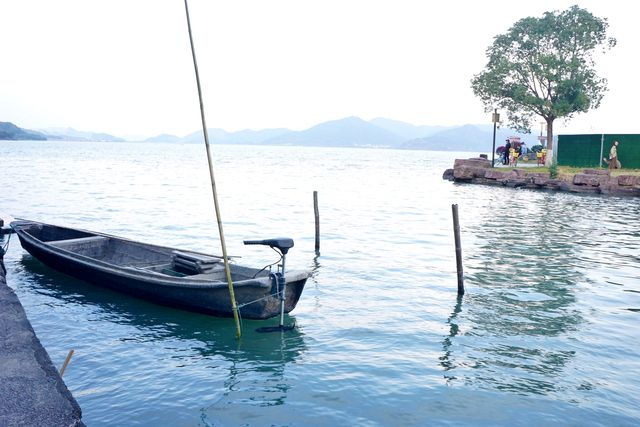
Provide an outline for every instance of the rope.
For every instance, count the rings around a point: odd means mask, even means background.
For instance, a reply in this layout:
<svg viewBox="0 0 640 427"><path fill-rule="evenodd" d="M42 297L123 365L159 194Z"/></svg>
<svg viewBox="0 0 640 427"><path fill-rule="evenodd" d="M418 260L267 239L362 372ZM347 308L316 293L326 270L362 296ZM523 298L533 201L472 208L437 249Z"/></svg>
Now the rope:
<svg viewBox="0 0 640 427"><path fill-rule="evenodd" d="M273 285L275 285L277 292L269 294L256 300L245 303L237 306L238 310L241 308L251 304L256 303L265 299L275 297L279 297L280 295L284 295L284 286L280 289L280 283L279 279L284 280L283 276L279 273L270 273L270 280L272 280ZM279 298L282 299L284 298Z"/></svg>
<svg viewBox="0 0 640 427"><path fill-rule="evenodd" d="M252 301L238 305L238 310L248 305L259 302L260 301L269 298L278 296L283 293L281 292L283 291L279 291L273 294L270 294L264 297L262 297L253 301Z"/></svg>
<svg viewBox="0 0 640 427"><path fill-rule="evenodd" d="M6 276L7 272L4 262L3 258L7 251L11 239L11 235L10 233L6 243L3 247L0 247L0 267L2 270L4 275Z"/></svg>
<svg viewBox="0 0 640 427"><path fill-rule="evenodd" d="M2 257L6 254L11 238L11 233L10 233L6 243L4 246L5 247L0 248L0 257Z"/></svg>

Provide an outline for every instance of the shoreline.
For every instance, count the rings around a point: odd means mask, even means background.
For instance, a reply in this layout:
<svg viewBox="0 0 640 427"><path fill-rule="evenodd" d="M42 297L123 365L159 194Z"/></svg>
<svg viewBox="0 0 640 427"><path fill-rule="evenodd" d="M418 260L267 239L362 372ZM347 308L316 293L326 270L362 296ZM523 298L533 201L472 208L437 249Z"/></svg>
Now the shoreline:
<svg viewBox="0 0 640 427"><path fill-rule="evenodd" d="M0 265L0 365L2 369L0 373L0 402L0 426L70 426L79 427L83 426L81 408L66 386L46 351L37 337L16 294L6 283L6 271ZM0 251L0 262L3 255Z"/></svg>
<svg viewBox="0 0 640 427"><path fill-rule="evenodd" d="M557 177L551 179L550 172L530 172L523 168L492 168L490 160L481 157L466 159L455 159L454 168L445 170L443 179L455 182L531 189L560 191L576 193L609 195L631 197L640 197L640 176L619 174L612 176L609 169L585 169L581 172L573 174L567 174L559 173Z"/></svg>

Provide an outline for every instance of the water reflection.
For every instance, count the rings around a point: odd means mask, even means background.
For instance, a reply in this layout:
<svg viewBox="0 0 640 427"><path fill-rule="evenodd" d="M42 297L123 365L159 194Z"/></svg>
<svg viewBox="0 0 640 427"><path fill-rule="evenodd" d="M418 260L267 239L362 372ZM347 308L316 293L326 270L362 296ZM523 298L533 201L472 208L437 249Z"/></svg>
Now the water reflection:
<svg viewBox="0 0 640 427"><path fill-rule="evenodd" d="M444 368L445 372L456 368L455 364L449 359L452 355L451 347L454 339L459 334L459 329L456 318L462 310L463 295L458 295L456 304L446 323L449 325L449 334L445 338L443 342L443 350L444 354L439 358L441 366ZM448 383L450 379L445 375Z"/></svg>
<svg viewBox="0 0 640 427"><path fill-rule="evenodd" d="M570 226L576 220L574 211L565 211L562 218L554 217L554 223L536 221L556 209L557 199L544 194L534 204L527 200L528 216L513 218L500 217L495 211L487 212L474 226L474 235L479 250L467 257L466 282L476 289L465 296L465 312L461 314L461 301L459 300L447 322L450 332L443 342L444 355L439 359L447 381L460 380L471 386L525 394L546 394L559 390L556 380L575 356L575 352L560 338L577 330L585 321L576 303L576 286L588 280L576 259L580 259L579 231Z"/></svg>
<svg viewBox="0 0 640 427"><path fill-rule="evenodd" d="M140 342L176 338L189 342L190 347L204 357L220 355L237 362L249 360L256 361L275 361L285 363L295 360L305 349L303 334L298 328L283 334L279 333L265 334L255 332L257 327L272 323L277 324L278 320L259 321L243 320L243 339L235 340L234 327L230 319L219 318L162 307L78 280L50 269L29 255L25 255L19 262L18 268L23 267L18 273L22 275L21 286L28 286L33 292L44 294L57 300L59 305L75 305L84 311L89 311L111 322L135 327L137 331L134 337L123 337L122 340L136 340Z"/></svg>
<svg viewBox="0 0 640 427"><path fill-rule="evenodd" d="M317 275L321 268L320 257L321 256L319 251L315 251L315 256L314 254L312 265L311 267L312 277L316 275Z"/></svg>
<svg viewBox="0 0 640 427"><path fill-rule="evenodd" d="M172 375L192 377L194 364L202 367L196 371L198 379L182 379L183 384L192 383L195 390L201 389L200 393L192 391L180 399L186 399L193 394L198 401L207 400L207 396L215 402L210 408L232 402L239 403L249 394L253 403L265 406L281 405L285 402L290 385L286 375L286 366L300 358L307 349L303 332L297 328L288 332L256 333L256 328L270 323L272 319L268 321L243 321L243 338L237 341L232 320L212 317L159 306L77 280L50 269L26 254L13 267L12 275L17 276L22 291L30 295L31 303L38 303L33 309L39 311L43 309L65 313L56 316L87 319L89 330L97 335L89 338L84 335L75 338L80 342L85 341L85 352L96 352L100 354L98 364L122 362L123 358L133 365L143 363L147 354L142 351L150 346L161 349L162 353L157 355L159 359L149 366L145 375L164 377L169 370L163 363L182 371ZM125 370L109 380L113 385L95 389L95 384L85 384L78 393L81 397L108 392L114 388L120 388L128 376ZM76 361L76 370L89 369L92 362L85 360L86 366L78 366L84 362ZM155 378L154 387L161 388L165 379ZM117 349L126 352L126 356L116 355ZM112 342L110 350L103 347L106 342ZM55 322L59 317L48 321ZM208 371L216 375L207 375Z"/></svg>

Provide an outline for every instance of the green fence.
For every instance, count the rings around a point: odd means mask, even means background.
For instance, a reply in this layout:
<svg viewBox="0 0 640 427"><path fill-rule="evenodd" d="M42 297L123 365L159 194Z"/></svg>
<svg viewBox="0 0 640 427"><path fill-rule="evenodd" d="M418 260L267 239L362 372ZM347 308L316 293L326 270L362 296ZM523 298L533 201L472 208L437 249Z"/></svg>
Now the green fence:
<svg viewBox="0 0 640 427"><path fill-rule="evenodd" d="M603 158L609 159L609 151L614 141L618 141L618 158L624 168L640 169L640 134L589 134L587 135L559 135L557 145L557 164L561 166L584 167L607 167L607 163L603 162Z"/></svg>

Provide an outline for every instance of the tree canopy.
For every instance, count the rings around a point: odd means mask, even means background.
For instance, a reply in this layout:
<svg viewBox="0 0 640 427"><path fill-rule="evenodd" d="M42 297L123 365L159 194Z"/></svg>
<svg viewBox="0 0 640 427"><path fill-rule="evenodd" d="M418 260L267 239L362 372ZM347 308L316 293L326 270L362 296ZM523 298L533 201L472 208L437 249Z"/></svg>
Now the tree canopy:
<svg viewBox="0 0 640 427"><path fill-rule="evenodd" d="M530 132L533 121L536 116L542 117L547 124L547 140L550 149L553 135L553 121L558 118L571 119L574 114L584 112L598 107L607 88L607 80L598 76L595 70L594 53L600 50L604 52L615 46L617 40L607 37L608 24L606 18L600 18L575 5L564 11L545 12L541 18L529 17L519 20L504 34L496 36L493 43L486 51L488 62L484 70L472 78L473 93L482 100L487 110L498 108L505 110L509 124L519 131Z"/></svg>

